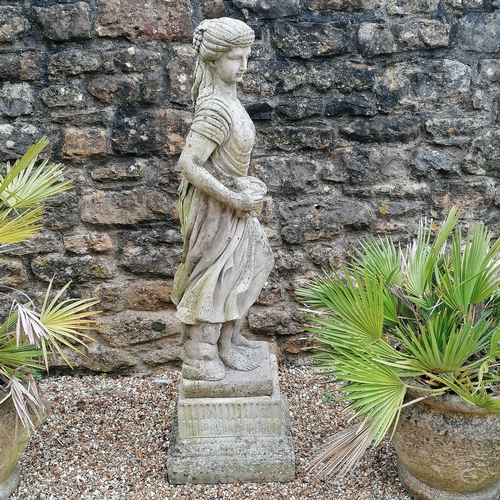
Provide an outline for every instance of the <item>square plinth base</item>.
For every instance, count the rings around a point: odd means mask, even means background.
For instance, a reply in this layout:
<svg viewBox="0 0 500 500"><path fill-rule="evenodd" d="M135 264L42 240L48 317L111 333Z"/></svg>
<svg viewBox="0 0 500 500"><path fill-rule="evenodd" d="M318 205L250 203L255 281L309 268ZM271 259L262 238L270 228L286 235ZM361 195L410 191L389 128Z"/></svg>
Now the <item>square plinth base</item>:
<svg viewBox="0 0 500 500"><path fill-rule="evenodd" d="M181 385L179 393L172 435L167 456L168 479L171 484L227 483L260 482L284 482L293 480L295 473L295 460L291 432L288 406L286 398L279 392L276 357L271 355L270 360L273 377L273 393L269 396L238 397L228 398L186 398Z"/></svg>

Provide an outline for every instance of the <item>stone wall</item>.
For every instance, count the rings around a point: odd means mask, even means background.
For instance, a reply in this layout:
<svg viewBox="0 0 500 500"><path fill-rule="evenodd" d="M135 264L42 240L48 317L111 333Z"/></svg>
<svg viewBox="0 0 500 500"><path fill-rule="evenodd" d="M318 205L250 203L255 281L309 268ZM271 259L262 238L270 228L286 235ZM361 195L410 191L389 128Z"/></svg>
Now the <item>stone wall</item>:
<svg viewBox="0 0 500 500"><path fill-rule="evenodd" d="M407 241L422 216L442 217L453 203L461 205L464 221L483 220L500 235L500 161L498 104L500 97L500 2L485 0L113 0L0 0L0 161L15 159L44 134L50 139L50 159L64 164L75 188L54 202L45 219L45 231L15 252L1 255L0 272L6 283L40 295L52 275L60 285L72 278L71 295L100 297L100 330L86 358L78 358L75 366L100 371L120 369L147 370L179 359L180 330L170 298L172 279L180 258L182 241L177 216L178 159L191 118L190 88L194 57L190 44L193 27L206 17L229 15L248 21L258 36L240 96L259 130L251 172L266 182L270 192L261 218L275 253L276 267L247 321L250 334L278 341L287 353L298 353L305 337L293 291L322 268L334 267L351 254L361 236L372 233Z"/></svg>

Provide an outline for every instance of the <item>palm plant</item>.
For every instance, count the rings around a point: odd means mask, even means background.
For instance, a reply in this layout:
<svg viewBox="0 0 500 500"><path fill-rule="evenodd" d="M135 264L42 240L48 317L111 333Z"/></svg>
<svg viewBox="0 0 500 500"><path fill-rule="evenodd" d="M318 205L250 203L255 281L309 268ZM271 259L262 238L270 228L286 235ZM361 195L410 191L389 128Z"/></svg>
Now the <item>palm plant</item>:
<svg viewBox="0 0 500 500"><path fill-rule="evenodd" d="M71 366L64 354L64 345L81 353L80 347L86 347L85 340L91 339L80 331L91 329L89 317L96 312L87 309L98 302L93 299L80 299L64 298L64 294L70 284L68 283L53 296L51 282L48 287L41 307L38 311L31 300L25 295L26 301L13 300L9 315L1 320L0 329L0 404L11 398L22 425L30 432L34 427L33 422L44 412L45 407L33 375L33 370L49 370L48 357L51 352L59 353L66 362ZM70 188L68 180L64 180L61 165L49 164L47 159L36 166L38 156L49 142L43 138L31 148L12 166L8 163L0 174L0 250L12 249L12 245L25 241L41 229L41 222L45 205L56 195ZM0 294L6 298L13 288L2 286L6 291Z"/></svg>
<svg viewBox="0 0 500 500"><path fill-rule="evenodd" d="M367 238L351 264L342 266L342 275L337 272L318 278L307 287L298 290L298 295L308 307L305 313L319 346L315 356L319 361L318 367L321 372L345 383L341 390L346 392L341 399L351 401L346 410L352 410L359 423L335 435L312 461L311 466L321 476L336 470L344 474L359 460L369 445L378 445L386 435L393 436L402 407L425 398L452 392L471 404L500 413L500 400L490 389L499 380L498 369L500 358L500 239L492 242L490 232L480 223L465 232L458 226L459 210L453 207L441 227L425 220L421 222L416 239L406 247L397 246L388 238ZM405 402L408 389L419 392L421 397Z"/></svg>

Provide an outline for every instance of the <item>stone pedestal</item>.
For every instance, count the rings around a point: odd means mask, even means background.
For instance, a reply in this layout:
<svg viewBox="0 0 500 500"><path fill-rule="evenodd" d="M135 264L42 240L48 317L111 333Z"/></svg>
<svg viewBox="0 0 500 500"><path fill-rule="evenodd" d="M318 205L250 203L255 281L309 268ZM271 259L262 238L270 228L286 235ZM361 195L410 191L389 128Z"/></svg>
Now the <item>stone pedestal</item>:
<svg viewBox="0 0 500 500"><path fill-rule="evenodd" d="M173 430L167 457L168 481L173 484L202 483L225 483L291 481L295 474L295 462L287 400L279 391L276 356L268 354L267 344L260 348L264 352L267 368L262 365L252 372L234 372L227 375L245 394L249 389L241 380L253 381L255 371L264 374L269 372L271 386L270 395L218 397L217 384L224 395L230 389L231 383L207 382L181 384L178 398ZM200 386L215 397L185 397L185 387L200 390ZM268 392L267 385L256 381L261 391ZM251 388L250 393L259 391Z"/></svg>

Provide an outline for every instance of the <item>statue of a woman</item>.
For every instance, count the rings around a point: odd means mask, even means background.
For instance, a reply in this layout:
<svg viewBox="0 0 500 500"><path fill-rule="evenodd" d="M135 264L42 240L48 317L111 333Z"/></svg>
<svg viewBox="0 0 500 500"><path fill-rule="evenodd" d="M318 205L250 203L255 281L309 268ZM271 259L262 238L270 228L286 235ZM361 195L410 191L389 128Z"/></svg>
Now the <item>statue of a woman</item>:
<svg viewBox="0 0 500 500"><path fill-rule="evenodd" d="M194 380L221 380L225 375L226 367L247 372L259 366L247 353L254 345L240 334L241 323L249 308L257 298L273 266L273 255L266 236L256 217L260 212L267 188L260 180L247 175L255 134L253 123L236 95L236 86L243 78L255 33L244 23L230 18L204 20L195 30L193 44L198 56L192 95L195 106L195 116L178 164L183 176L180 188L180 219L184 242L183 258L175 278L172 297L177 306L177 316L185 326L183 350L183 378Z"/></svg>

